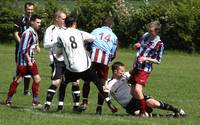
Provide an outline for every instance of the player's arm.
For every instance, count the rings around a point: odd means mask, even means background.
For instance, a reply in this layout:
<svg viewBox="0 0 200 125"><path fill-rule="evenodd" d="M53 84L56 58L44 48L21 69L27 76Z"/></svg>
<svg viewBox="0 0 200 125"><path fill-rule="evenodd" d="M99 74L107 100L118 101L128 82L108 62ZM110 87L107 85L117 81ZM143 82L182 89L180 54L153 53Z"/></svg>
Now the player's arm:
<svg viewBox="0 0 200 125"><path fill-rule="evenodd" d="M91 34L84 31L81 31L81 33L82 37L85 42L93 42L95 38L95 36Z"/></svg>
<svg viewBox="0 0 200 125"><path fill-rule="evenodd" d="M28 33L23 33L22 38L25 38L21 40L24 40L22 41L23 45L23 46L22 50L23 48L23 53L25 56L27 60L28 64L28 66L32 66L33 65L32 62L31 58L29 54L30 46L31 48L30 43L31 39L33 39L32 33L30 32ZM32 38L29 38L30 37Z"/></svg>
<svg viewBox="0 0 200 125"><path fill-rule="evenodd" d="M14 23L14 38L18 41L16 42L20 43L20 35L19 37L20 29L20 18L19 18L15 20Z"/></svg>
<svg viewBox="0 0 200 125"><path fill-rule="evenodd" d="M156 64L159 64L161 61L162 56L164 48L163 43L159 42L156 44L160 44L155 46L158 46L156 54L156 58L146 57L139 57L139 61L144 62L145 61L149 61Z"/></svg>
<svg viewBox="0 0 200 125"><path fill-rule="evenodd" d="M118 39L116 39L116 41L113 45L111 52L112 54L111 61L115 59L118 46Z"/></svg>

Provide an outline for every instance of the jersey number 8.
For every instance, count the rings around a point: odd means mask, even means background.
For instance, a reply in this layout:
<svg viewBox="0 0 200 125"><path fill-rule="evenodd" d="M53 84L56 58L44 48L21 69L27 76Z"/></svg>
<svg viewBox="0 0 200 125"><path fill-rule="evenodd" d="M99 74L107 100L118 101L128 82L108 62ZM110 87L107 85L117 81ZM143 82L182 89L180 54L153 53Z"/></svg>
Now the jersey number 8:
<svg viewBox="0 0 200 125"><path fill-rule="evenodd" d="M75 40L75 37L74 36L70 36L69 39L70 40L72 49L76 49L77 48L77 44Z"/></svg>

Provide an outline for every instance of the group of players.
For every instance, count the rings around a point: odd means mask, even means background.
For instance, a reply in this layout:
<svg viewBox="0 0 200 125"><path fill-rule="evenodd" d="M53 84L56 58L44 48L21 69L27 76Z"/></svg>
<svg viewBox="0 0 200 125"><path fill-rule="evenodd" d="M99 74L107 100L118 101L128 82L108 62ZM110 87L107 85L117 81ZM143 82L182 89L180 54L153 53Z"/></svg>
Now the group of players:
<svg viewBox="0 0 200 125"><path fill-rule="evenodd" d="M113 113L117 112L117 108L113 105L109 96L112 96L126 111L128 113L136 116L149 117L152 112L152 108L157 108L172 111L175 116L186 116L184 111L164 102L156 100L152 97L143 94L143 89L152 70L152 64L160 64L164 48L163 43L158 35L161 25L158 21L152 21L147 26L147 30L148 30L134 46L137 52L133 67L130 71L125 73L125 65L121 62L114 62L111 67L112 71L112 78L108 80L109 64L115 58L118 44L117 36L112 32L112 18L108 16L103 20L102 27L96 28L90 33L83 31L77 29L77 18L73 16L68 16L62 11L58 10L54 15L52 25L47 28L44 37L44 48L48 48L49 50L50 65L52 69L52 74L51 78L52 82L48 89L45 104L42 106L39 100L39 86L40 78L35 58L35 53L40 51L37 30L39 30L41 23L41 18L36 15L32 15L34 7L34 3L28 2L24 5L25 13L22 17L18 18L15 24L15 32L14 34L18 42L16 49L16 75L10 85L6 101L6 105L11 106L13 96L16 92L17 87L22 80L26 78L25 76L30 74L33 79L32 90L32 105L35 107L42 107L44 111L49 111L53 97L56 92L57 88L59 88L59 101L57 111L62 113L66 88L68 82L72 82L72 92L74 104L72 109L75 111L81 112L87 109L88 103L88 97L90 89L90 82L94 83L99 91L98 98L98 102L96 110L96 114L102 114L102 107L104 100L105 100L109 108ZM82 104L79 103L80 97L79 79L84 80L83 91L83 99ZM24 94L29 95L27 82L31 80L25 80Z"/></svg>

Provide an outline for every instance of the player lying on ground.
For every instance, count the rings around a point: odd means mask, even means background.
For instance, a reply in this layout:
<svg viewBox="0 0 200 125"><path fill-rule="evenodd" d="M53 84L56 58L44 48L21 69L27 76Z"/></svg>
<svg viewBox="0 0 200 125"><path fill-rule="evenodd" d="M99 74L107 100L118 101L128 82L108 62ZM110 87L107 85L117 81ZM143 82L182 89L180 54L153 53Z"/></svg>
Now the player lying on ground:
<svg viewBox="0 0 200 125"><path fill-rule="evenodd" d="M123 63L119 62L115 62L112 66L112 70L113 76L112 74L112 79L107 81L106 83L106 87L105 91L110 93L111 96L124 108L125 108L127 113L131 114L136 116L140 114L140 108L139 101L136 99L134 97L131 93L131 86L128 82L130 75L127 71L125 74L125 66ZM164 110L172 111L174 116L185 116L185 111L184 113L183 109L179 109L171 105L161 101L159 101L149 96L144 95L146 104L148 116L152 113L153 109L151 108L156 108Z"/></svg>

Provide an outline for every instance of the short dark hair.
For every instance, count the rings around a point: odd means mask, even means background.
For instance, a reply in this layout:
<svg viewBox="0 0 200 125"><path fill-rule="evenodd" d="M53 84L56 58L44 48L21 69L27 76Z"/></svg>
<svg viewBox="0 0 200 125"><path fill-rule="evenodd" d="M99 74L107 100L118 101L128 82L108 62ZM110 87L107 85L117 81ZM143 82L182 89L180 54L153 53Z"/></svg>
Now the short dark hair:
<svg viewBox="0 0 200 125"><path fill-rule="evenodd" d="M104 18L103 22L103 26L106 26L111 27L113 22L111 17L110 16L106 16L108 17Z"/></svg>
<svg viewBox="0 0 200 125"><path fill-rule="evenodd" d="M113 67L111 69L113 73L115 69L116 70L121 66L125 66L122 62L119 61L115 62L114 62L111 67Z"/></svg>
<svg viewBox="0 0 200 125"><path fill-rule="evenodd" d="M41 19L41 17L35 14L31 16L30 21L35 21L37 19Z"/></svg>
<svg viewBox="0 0 200 125"><path fill-rule="evenodd" d="M65 23L66 27L70 27L74 24L72 23L77 23L77 17L73 16L70 16L65 19Z"/></svg>
<svg viewBox="0 0 200 125"><path fill-rule="evenodd" d="M30 2L26 2L24 5L24 9L26 9L27 6L34 6L34 3Z"/></svg>

